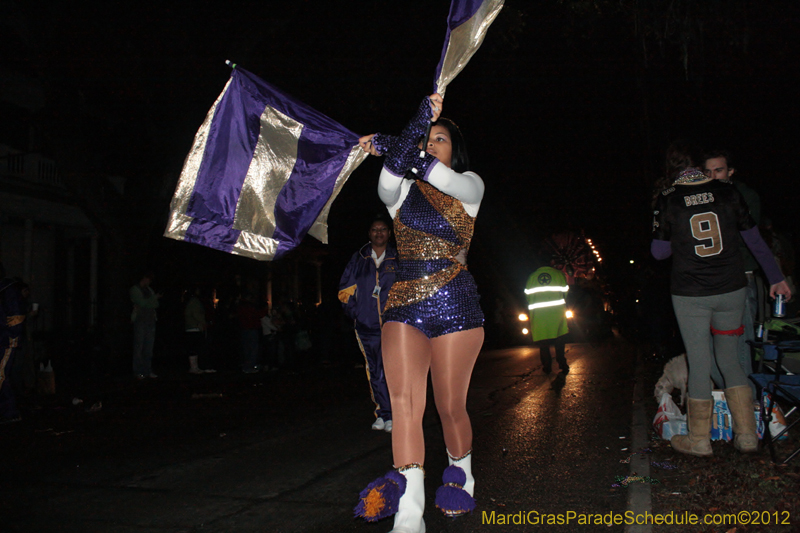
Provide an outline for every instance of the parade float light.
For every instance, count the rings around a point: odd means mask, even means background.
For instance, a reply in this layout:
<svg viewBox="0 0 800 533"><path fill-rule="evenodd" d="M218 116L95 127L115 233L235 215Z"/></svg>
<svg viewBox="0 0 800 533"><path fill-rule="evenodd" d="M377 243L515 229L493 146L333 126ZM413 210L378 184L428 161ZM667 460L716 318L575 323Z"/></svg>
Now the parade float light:
<svg viewBox="0 0 800 533"><path fill-rule="evenodd" d="M523 335L527 335L529 332L530 331L526 328L524 328L520 331L522 331Z"/></svg>
<svg viewBox="0 0 800 533"><path fill-rule="evenodd" d="M525 322L523 321L528 321L529 319L528 315L524 313L520 313L518 316L519 321Z"/></svg>
<svg viewBox="0 0 800 533"><path fill-rule="evenodd" d="M570 310L566 310L565 315L567 319L572 319L574 316L573 312Z"/></svg>

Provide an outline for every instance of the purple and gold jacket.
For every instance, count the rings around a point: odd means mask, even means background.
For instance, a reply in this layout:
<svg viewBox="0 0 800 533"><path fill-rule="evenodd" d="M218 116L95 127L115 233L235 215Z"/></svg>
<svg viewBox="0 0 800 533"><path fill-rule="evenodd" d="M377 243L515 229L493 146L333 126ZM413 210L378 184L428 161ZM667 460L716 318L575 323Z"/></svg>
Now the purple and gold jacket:
<svg viewBox="0 0 800 533"><path fill-rule="evenodd" d="M380 330L382 323L382 316L386 303L389 290L394 281L397 268L397 250L389 244L386 249L384 258L379 267L372 257L371 243L367 243L351 257L340 280L338 297L347 316L355 321L356 330ZM373 296L376 286L381 287L377 297Z"/></svg>

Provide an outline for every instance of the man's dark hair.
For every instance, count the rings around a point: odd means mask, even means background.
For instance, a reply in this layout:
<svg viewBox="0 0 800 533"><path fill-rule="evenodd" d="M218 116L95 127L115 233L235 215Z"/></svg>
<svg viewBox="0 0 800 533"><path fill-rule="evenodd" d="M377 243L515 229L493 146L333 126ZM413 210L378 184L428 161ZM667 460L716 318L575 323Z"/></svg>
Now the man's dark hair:
<svg viewBox="0 0 800 533"><path fill-rule="evenodd" d="M735 168L730 152L726 150L721 150L712 150L705 153L703 161L707 161L708 159L719 158L725 158L726 162L728 168L731 169Z"/></svg>

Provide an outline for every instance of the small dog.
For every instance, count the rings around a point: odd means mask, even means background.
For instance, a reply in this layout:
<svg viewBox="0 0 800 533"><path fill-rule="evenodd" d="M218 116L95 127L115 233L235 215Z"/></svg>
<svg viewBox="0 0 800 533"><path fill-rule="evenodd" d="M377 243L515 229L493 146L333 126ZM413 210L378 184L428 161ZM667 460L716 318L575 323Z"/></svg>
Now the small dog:
<svg viewBox="0 0 800 533"><path fill-rule="evenodd" d="M669 360L664 366L663 374L655 385L654 394L657 402L660 402L661 398L664 393L671 394L674 388L679 389L681 394L680 399L680 405L684 407L688 382L688 367L686 354L684 353Z"/></svg>

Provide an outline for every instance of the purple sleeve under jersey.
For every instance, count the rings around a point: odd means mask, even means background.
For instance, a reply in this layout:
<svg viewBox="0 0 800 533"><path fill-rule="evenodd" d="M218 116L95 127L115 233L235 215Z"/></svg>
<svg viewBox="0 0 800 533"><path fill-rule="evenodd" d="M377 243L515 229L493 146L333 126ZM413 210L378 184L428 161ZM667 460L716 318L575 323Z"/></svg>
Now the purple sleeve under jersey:
<svg viewBox="0 0 800 533"><path fill-rule="evenodd" d="M672 254L671 245L670 241L661 240L657 239L653 239L651 243L651 253L655 259L660 260L666 259Z"/></svg>
<svg viewBox="0 0 800 533"><path fill-rule="evenodd" d="M770 284L773 285L782 281L784 277L779 268L771 251L761 236L756 226L740 233L746 244L762 268Z"/></svg>

